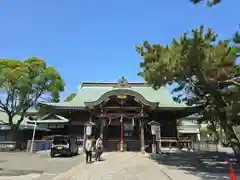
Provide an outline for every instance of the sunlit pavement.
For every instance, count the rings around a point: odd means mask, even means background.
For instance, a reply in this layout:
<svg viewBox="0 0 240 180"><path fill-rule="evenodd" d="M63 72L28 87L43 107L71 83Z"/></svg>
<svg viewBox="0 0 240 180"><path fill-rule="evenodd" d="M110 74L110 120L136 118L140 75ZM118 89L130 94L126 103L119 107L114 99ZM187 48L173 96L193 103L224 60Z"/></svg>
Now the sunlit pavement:
<svg viewBox="0 0 240 180"><path fill-rule="evenodd" d="M139 153L127 152L112 152L103 154L103 161L99 162L94 162L91 164L86 164L84 161L85 156L81 155L69 158L64 157L52 158L49 157L49 151L36 154L18 153L0 153L0 166L3 170L0 170L0 180L9 180L7 179L16 180L151 180L198 180L228 180L230 176L229 170L225 164L225 166L220 164L219 159L217 160L213 159L211 154L201 156L192 152L182 152L184 153L174 152L161 155L156 159L152 159L147 155L143 155ZM217 156L217 152L213 154Z"/></svg>
<svg viewBox="0 0 240 180"><path fill-rule="evenodd" d="M61 174L54 178L54 180L171 180L169 179L179 180L183 179L186 180L190 180L198 179L194 175L186 174L182 171L173 170L169 170L166 166L160 165L155 162L147 157L142 155L138 153L126 152L120 153L122 152L113 152L109 153L103 153L103 161L99 162L95 162L91 164L80 163L79 165L73 168L69 171L65 173Z"/></svg>

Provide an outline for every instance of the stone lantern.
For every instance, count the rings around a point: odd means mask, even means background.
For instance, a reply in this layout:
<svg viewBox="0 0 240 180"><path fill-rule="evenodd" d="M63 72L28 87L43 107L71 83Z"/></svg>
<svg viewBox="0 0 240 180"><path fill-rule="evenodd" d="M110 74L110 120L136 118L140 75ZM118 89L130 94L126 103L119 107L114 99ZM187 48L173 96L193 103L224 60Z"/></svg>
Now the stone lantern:
<svg viewBox="0 0 240 180"><path fill-rule="evenodd" d="M157 150L156 146L157 147L156 143L157 145L156 140L156 135L159 134L160 134L160 123L157 122L153 120L154 121L151 121L147 124L151 126L151 133L153 138L152 149L152 153L154 154L158 153L156 152Z"/></svg>

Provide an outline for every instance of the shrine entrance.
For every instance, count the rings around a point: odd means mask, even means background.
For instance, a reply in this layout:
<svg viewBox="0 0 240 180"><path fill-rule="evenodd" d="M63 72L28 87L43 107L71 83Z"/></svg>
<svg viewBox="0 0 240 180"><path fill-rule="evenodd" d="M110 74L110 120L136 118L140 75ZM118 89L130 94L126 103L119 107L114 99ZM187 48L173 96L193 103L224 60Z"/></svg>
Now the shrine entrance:
<svg viewBox="0 0 240 180"><path fill-rule="evenodd" d="M146 130L147 123L150 121L149 116L153 109L157 107L157 103L147 101L144 97L140 95L140 94L128 89L116 89L105 94L100 97L97 101L93 102L86 103L86 106L89 107L91 114L96 117L97 126L99 135L103 137L104 145L107 150L112 151L145 151L145 134L152 132Z"/></svg>

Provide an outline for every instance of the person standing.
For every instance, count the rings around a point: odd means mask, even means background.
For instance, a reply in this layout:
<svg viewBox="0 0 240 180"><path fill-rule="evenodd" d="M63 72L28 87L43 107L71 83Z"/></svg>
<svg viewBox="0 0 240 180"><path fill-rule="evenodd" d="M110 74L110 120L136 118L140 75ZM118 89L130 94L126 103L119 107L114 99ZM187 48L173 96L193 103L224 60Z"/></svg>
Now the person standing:
<svg viewBox="0 0 240 180"><path fill-rule="evenodd" d="M85 149L86 159L86 163L91 163L92 161L92 148L93 150L92 142L91 138L88 136L86 141L85 144Z"/></svg>
<svg viewBox="0 0 240 180"><path fill-rule="evenodd" d="M101 135L97 140L96 143L95 148L96 146L95 160L96 161L100 161L100 158L103 152L103 143Z"/></svg>

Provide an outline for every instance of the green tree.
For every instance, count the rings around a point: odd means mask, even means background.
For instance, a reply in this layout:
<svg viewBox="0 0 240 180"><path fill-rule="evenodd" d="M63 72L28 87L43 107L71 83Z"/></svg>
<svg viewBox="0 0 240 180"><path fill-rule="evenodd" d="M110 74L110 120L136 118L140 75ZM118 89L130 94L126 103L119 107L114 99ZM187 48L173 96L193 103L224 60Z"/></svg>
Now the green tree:
<svg viewBox="0 0 240 180"><path fill-rule="evenodd" d="M39 99L43 96L48 96L54 94L53 98L59 97L59 93L64 90L64 82L57 71L52 67L48 66L44 60L39 59L35 57L33 57L23 61L8 59L4 59L0 60L0 82L2 97L3 97L0 101L0 108L4 110L8 115L8 122L13 134L13 138L17 141L17 133L20 125L24 118L26 111L32 106L36 104ZM20 113L21 118L16 122L13 121L13 117Z"/></svg>
<svg viewBox="0 0 240 180"><path fill-rule="evenodd" d="M218 4L223 1L221 0L190 0L192 3L197 4L201 2L206 2L207 6L211 6L210 7Z"/></svg>
<svg viewBox="0 0 240 180"><path fill-rule="evenodd" d="M73 100L75 98L76 94L77 93L71 93L69 96L68 95L64 101L66 102L69 102Z"/></svg>
<svg viewBox="0 0 240 180"><path fill-rule="evenodd" d="M206 104L205 110L214 109L217 113L219 117L219 121L224 130L227 137L232 146L235 153L240 160L240 144L232 128L233 124L238 122L234 121L240 110L239 102L240 98L239 84L238 81L239 80L240 68L236 61L240 51L239 47L234 44L229 40L216 41L217 35L210 29L204 32L204 27L202 26L198 29L193 29L191 34L186 33L178 40L174 39L170 45L150 44L146 41L140 46L136 47L137 52L145 59L139 66L144 70L138 74L156 89L162 86L162 85L175 83L179 86L174 90L182 93L176 98L190 103L195 102Z"/></svg>
<svg viewBox="0 0 240 180"><path fill-rule="evenodd" d="M201 2L205 2L205 4L209 7L215 6L216 5L222 2L222 0L190 0L191 2L195 4L199 4ZM236 32L233 37L233 42L236 44L240 44L240 33L238 32ZM239 132L240 130L240 126L234 126L235 131ZM240 138L240 133L237 134L238 138L239 140Z"/></svg>
<svg viewBox="0 0 240 180"><path fill-rule="evenodd" d="M203 123L208 125L205 127L208 132L212 134L215 141L218 142L221 140L220 129L220 124L219 120L218 115L214 108L209 108L210 109L205 109L205 110L201 112L202 116L202 117L199 121L199 123ZM210 105L212 107L212 105L208 103L208 107Z"/></svg>
<svg viewBox="0 0 240 180"><path fill-rule="evenodd" d="M195 4L199 4L201 2L206 2L206 5L209 7L215 6L216 5L224 1L222 0L190 0L191 2ZM234 36L233 41L236 43L240 43L240 36L239 32L236 32Z"/></svg>

